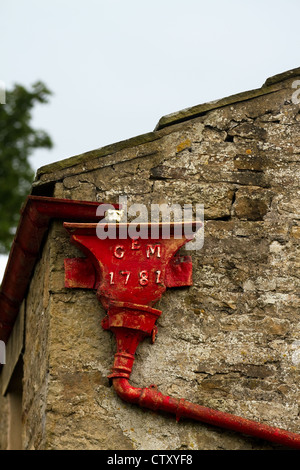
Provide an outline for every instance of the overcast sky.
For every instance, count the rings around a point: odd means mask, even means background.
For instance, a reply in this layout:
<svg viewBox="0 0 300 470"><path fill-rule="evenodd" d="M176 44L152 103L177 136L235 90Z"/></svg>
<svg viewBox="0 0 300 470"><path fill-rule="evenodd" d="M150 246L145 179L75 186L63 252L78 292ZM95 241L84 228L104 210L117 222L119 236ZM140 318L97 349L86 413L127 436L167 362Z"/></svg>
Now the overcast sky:
<svg viewBox="0 0 300 470"><path fill-rule="evenodd" d="M240 92L260 87L268 77L299 66L299 30L300 0L208 0L50 0L1 0L0 5L0 78L9 90L16 82L28 87L38 80L42 80L53 93L49 104L39 106L34 113L33 126L47 131L55 143L52 151L37 150L30 160L35 170L46 164L141 134L152 131L161 117L175 111ZM0 257L0 280L6 263L6 257Z"/></svg>

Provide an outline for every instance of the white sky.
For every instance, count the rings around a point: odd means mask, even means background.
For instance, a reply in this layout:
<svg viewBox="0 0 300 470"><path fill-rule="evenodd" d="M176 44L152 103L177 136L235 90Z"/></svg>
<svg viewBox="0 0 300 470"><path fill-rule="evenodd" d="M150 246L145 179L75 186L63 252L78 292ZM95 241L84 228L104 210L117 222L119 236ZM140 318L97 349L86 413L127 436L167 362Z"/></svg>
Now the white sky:
<svg viewBox="0 0 300 470"><path fill-rule="evenodd" d="M153 130L161 116L195 105L261 86L268 77L299 66L299 30L300 0L206 0L80 0L1 0L0 7L0 78L9 90L15 82L28 86L38 80L43 80L53 93L50 104L37 107L34 113L34 126L48 131L56 145L52 151L37 150L30 160L35 170L40 166ZM7 257L0 257L0 281Z"/></svg>

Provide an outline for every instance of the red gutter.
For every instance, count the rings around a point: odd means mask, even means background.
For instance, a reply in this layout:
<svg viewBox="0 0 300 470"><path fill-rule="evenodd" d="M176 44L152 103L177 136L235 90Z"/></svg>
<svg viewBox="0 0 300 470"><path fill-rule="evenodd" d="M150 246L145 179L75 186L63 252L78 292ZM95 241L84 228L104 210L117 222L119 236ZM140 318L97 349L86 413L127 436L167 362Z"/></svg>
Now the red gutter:
<svg viewBox="0 0 300 470"><path fill-rule="evenodd" d="M28 197L21 211L21 216L17 231L13 242L0 291L0 340L7 342L19 311L20 306L26 294L34 268L35 264L41 253L41 248L44 237L48 229L51 219L61 219L71 221L82 221L95 222L105 215L102 211L96 215L96 212L101 203L96 202L59 199L49 197L29 196Z"/></svg>

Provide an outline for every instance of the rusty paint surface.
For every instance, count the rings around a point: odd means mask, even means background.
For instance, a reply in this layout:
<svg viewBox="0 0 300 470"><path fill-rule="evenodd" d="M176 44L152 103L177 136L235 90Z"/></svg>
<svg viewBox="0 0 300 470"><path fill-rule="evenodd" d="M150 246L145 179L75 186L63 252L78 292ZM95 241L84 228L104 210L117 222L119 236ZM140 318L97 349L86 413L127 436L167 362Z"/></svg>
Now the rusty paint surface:
<svg viewBox="0 0 300 470"><path fill-rule="evenodd" d="M89 258L68 258L64 260L65 272L65 287L68 288L97 289L100 281L97 277L97 273L92 263ZM178 256L174 255L170 260L166 267L165 278L164 283L167 288L178 287L185 287L193 285L192 278L192 261L190 256Z"/></svg>
<svg viewBox="0 0 300 470"><path fill-rule="evenodd" d="M95 270L93 265L88 258L72 258L64 260L65 276L65 287L69 288L97 289L97 274Z"/></svg>
<svg viewBox="0 0 300 470"><path fill-rule="evenodd" d="M167 266L165 278L165 283L166 287L170 288L175 287L183 287L192 286L193 283L192 278L192 258L189 256L173 256Z"/></svg>

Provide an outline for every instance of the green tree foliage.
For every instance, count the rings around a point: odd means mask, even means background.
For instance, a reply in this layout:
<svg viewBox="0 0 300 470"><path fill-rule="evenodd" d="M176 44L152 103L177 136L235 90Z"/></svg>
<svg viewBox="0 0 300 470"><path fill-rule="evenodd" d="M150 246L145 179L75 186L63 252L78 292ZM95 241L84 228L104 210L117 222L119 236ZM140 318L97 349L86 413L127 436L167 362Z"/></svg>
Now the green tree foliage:
<svg viewBox="0 0 300 470"><path fill-rule="evenodd" d="M50 149L52 145L51 139L47 133L40 130L36 130L31 127L32 109L37 103L47 103L51 93L42 82L38 82L33 85L31 90L25 89L23 86L16 84L12 90L6 92L6 104L0 104L0 253L4 254L9 251L20 215L20 210L25 198L29 193L34 176L34 173L29 162L29 158L35 149L40 148L46 148Z"/></svg>

